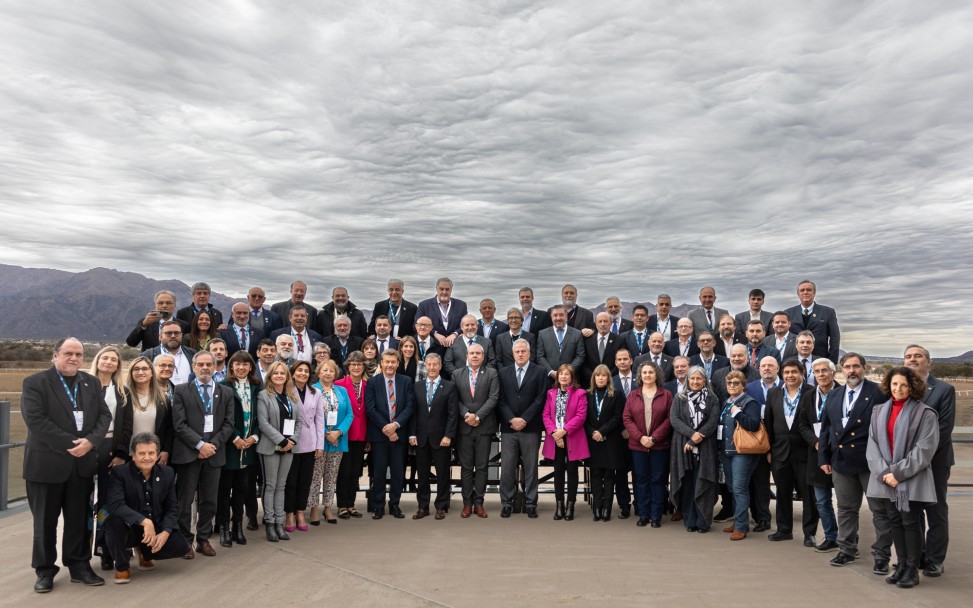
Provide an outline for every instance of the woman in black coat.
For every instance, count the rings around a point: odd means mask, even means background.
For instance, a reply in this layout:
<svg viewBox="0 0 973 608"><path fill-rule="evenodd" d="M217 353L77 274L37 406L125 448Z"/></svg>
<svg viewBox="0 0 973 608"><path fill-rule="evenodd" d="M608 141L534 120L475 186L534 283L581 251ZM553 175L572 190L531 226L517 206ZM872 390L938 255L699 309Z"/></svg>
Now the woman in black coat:
<svg viewBox="0 0 973 608"><path fill-rule="evenodd" d="M614 470L623 466L622 452L624 441L621 434L622 428L622 413L625 403L624 394L615 391L609 368L603 364L597 366L593 372L587 398L587 413L585 421L585 432L588 442L590 454L587 462L589 467L592 498L593 521L609 521L614 492Z"/></svg>
<svg viewBox="0 0 973 608"><path fill-rule="evenodd" d="M683 524L689 532L707 533L712 525L713 509L717 498L719 473L718 454L719 447L716 436L721 410L719 400L712 388L703 367L695 366L689 370L683 391L676 395L670 414L673 431L670 462L670 495L679 497L677 508L681 511Z"/></svg>

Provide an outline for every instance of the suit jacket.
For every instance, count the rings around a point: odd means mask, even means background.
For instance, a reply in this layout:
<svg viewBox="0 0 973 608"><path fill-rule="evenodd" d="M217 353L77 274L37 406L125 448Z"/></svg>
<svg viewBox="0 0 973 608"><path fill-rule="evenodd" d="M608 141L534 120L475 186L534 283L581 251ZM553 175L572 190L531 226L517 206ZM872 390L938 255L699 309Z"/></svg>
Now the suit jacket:
<svg viewBox="0 0 973 608"><path fill-rule="evenodd" d="M546 311L535 308L532 308L529 314L525 316L524 330L529 332L536 336L538 335L541 330L552 326L552 322L549 313ZM530 320L528 324L528 316Z"/></svg>
<svg viewBox="0 0 973 608"><path fill-rule="evenodd" d="M932 467L952 467L955 463L953 446L951 437L955 423L956 401L955 387L948 383L929 375L926 379L926 393L923 402L938 412L939 434L939 443L931 464Z"/></svg>
<svg viewBox="0 0 973 608"><path fill-rule="evenodd" d="M781 354L774 346L761 342L757 350L757 363L755 367L759 367L760 361L765 357L770 356L775 358L779 365L782 361ZM752 346L748 344L748 358L750 358L752 351Z"/></svg>
<svg viewBox="0 0 973 608"><path fill-rule="evenodd" d="M127 462L109 470L106 506L109 518L118 518L128 526L139 524L147 518L140 512L145 500L145 491L142 474L134 462ZM178 517L179 509L175 486L175 470L168 466L156 464L149 475L153 478L151 502L152 522L156 533L167 531L170 535L178 531Z"/></svg>
<svg viewBox="0 0 973 608"><path fill-rule="evenodd" d="M612 378L613 384L616 392L622 394L624 398L628 396L624 394L624 386L620 374L616 373ZM636 390L638 382L635 373L634 367L630 376L631 380L630 385L630 392ZM627 450L627 443L626 448Z"/></svg>
<svg viewBox="0 0 973 608"><path fill-rule="evenodd" d="M729 358L716 354L714 354L709 372L711 379L713 373L717 370L730 366ZM698 354L690 358L690 366L700 366L706 369L706 366L702 359L702 354Z"/></svg>
<svg viewBox="0 0 973 608"><path fill-rule="evenodd" d="M619 336L623 342L623 347L627 349L631 353L633 360L638 357L649 352L648 336L652 334L651 326L647 326L643 332L643 336L641 348L639 347L636 334L638 333L634 328Z"/></svg>
<svg viewBox="0 0 973 608"><path fill-rule="evenodd" d="M771 445L772 466L774 469L786 467L792 459L802 463L806 462L808 457L808 445L801 433L798 422L801 415L801 397L807 393L815 391L813 387L804 384L799 388L800 393L790 426L788 426L784 397L786 388L782 385L770 389L767 394L764 419Z"/></svg>
<svg viewBox="0 0 973 608"><path fill-rule="evenodd" d="M618 327L617 331L613 331L614 335L619 335L633 328L635 326L631 320L623 318L618 318ZM615 322L613 319L613 326Z"/></svg>
<svg viewBox="0 0 973 608"><path fill-rule="evenodd" d="M267 307L262 307L261 312L259 317L255 316L253 309L250 309L250 325L255 329L260 329L266 337L274 331L284 326L284 322L279 315Z"/></svg>
<svg viewBox="0 0 973 608"><path fill-rule="evenodd" d="M562 364L566 363L571 365L578 377L585 360L585 351L582 334L578 329L566 326L562 345L558 345L556 330L553 326L544 329L538 334L537 345L537 362L546 369L547 373L554 371Z"/></svg>
<svg viewBox="0 0 973 608"><path fill-rule="evenodd" d="M415 412L411 419L408 436L416 438L418 447L438 447L444 436L455 440L459 415L458 395L454 383L440 376L438 386L433 396L431 403L427 402L427 388L424 381L414 383L415 401Z"/></svg>
<svg viewBox="0 0 973 608"><path fill-rule="evenodd" d="M175 439L170 460L171 464L188 464L198 459L197 444L203 439L204 429L204 406L194 381L176 386L173 393L172 414L175 435ZM222 467L226 461L226 453L225 444L234 430L234 391L226 385L215 383L211 397L212 403L213 431L207 441L216 447L216 453L205 461L209 466Z"/></svg>
<svg viewBox="0 0 973 608"><path fill-rule="evenodd" d="M313 353L314 345L323 340L322 336L308 326L305 330L307 334L310 344L305 345L305 349ZM291 326L287 325L271 333L270 339L274 340L281 335L290 335L292 330ZM297 348L296 339L295 341L295 354Z"/></svg>
<svg viewBox="0 0 973 608"><path fill-rule="evenodd" d="M705 310L701 306L689 312L688 317L693 323L694 327L694 338L698 338L699 334L704 331L711 331L715 333L719 323L719 319L728 313L728 311L714 306L712 310L713 318L711 327L709 324Z"/></svg>
<svg viewBox="0 0 973 608"><path fill-rule="evenodd" d="M468 342L465 336L459 334L451 346L446 349L443 371L447 378L451 378L454 370L466 366L467 360L467 356ZM483 347L485 357L482 365L496 368L495 355L492 342L481 335L477 335L474 339L474 343Z"/></svg>
<svg viewBox="0 0 973 608"><path fill-rule="evenodd" d="M246 440L251 435L259 435L257 416L257 402L261 388L259 384L248 382L250 390L250 402L248 406L250 413L249 419L245 422L243 404L235 390L233 392L234 400L234 428L226 443L226 462L223 468L231 470L238 470L243 465L253 465L257 463L256 448L255 444L242 451L232 444L238 438ZM232 391L236 380L226 379L220 383L230 387Z"/></svg>
<svg viewBox="0 0 973 608"><path fill-rule="evenodd" d="M343 348L339 338L336 334L332 334L323 339L323 342L329 346L331 354L331 358L338 364L340 371L343 367L344 361L347 355L357 350L360 350L363 342L362 338L351 335L348 339L344 348L345 352L342 352Z"/></svg>
<svg viewBox="0 0 973 608"><path fill-rule="evenodd" d="M176 318L183 321L190 327L191 323L197 311L192 304L178 310L175 314ZM222 313L211 304L209 304L206 310L211 315L213 328L216 328L224 323Z"/></svg>
<svg viewBox="0 0 973 608"><path fill-rule="evenodd" d="M663 352L673 358L680 355L680 345L678 336L668 341L665 344ZM690 335L689 346L686 356L690 358L699 353L700 350L695 339Z"/></svg>
<svg viewBox="0 0 973 608"><path fill-rule="evenodd" d="M509 325L505 322L494 319L492 323L490 324L492 327L489 339L491 342L500 334L509 331ZM484 324L482 320L477 320L477 335L485 337L484 328Z"/></svg>
<svg viewBox="0 0 973 608"><path fill-rule="evenodd" d="M725 382L726 376L732 369L730 366L714 371L711 380L712 387L720 400L721 407L726 402L728 395ZM760 378L759 373L757 369L747 364L742 370L748 383Z"/></svg>
<svg viewBox="0 0 973 608"><path fill-rule="evenodd" d="M817 445L820 441L819 435L815 433L814 425L818 423L817 412L816 388L812 386L810 390L802 391L799 407L799 415L795 422L801 435L807 444L807 482L817 487L826 488L833 487L832 476L823 472L818 464L819 458ZM835 384L829 397L829 401L836 396L840 386ZM822 420L824 416L822 411Z"/></svg>
<svg viewBox="0 0 973 608"><path fill-rule="evenodd" d="M723 356L728 357L729 354L721 337L717 335L716 338L716 345L714 349L714 353ZM732 345L741 344L747 345L747 341L741 335L734 332L732 340Z"/></svg>
<svg viewBox="0 0 973 608"><path fill-rule="evenodd" d="M567 451L567 459L572 462L590 457L584 426L587 414L587 392L580 388L573 388L568 390L563 423L563 427L558 427L556 416L556 402L559 389L553 388L548 390L542 417L546 431L546 435L542 451L544 458L554 460L556 453L556 442L550 435L559 428L563 428L567 433L565 437L565 447Z"/></svg>
<svg viewBox="0 0 973 608"><path fill-rule="evenodd" d="M749 381L745 386L745 390L756 402L762 406L765 406L769 393L775 388L782 386L782 381L778 379L775 385L767 390L767 396L765 397L762 378L758 378L757 380ZM764 418L764 408L762 407L761 417Z"/></svg>
<svg viewBox="0 0 973 608"><path fill-rule="evenodd" d="M413 336L417 343L417 357L424 360L426 354L433 353L438 354L445 364L446 348L441 345L431 333L427 338L428 342L425 348L422 347L420 339L418 335Z"/></svg>
<svg viewBox="0 0 973 608"><path fill-rule="evenodd" d="M672 362L672 358L663 353L659 355L659 366L663 373L663 382L667 382L673 379L674 375ZM653 355L649 352L636 358L633 365L633 368L637 375L639 366L645 362L652 361Z"/></svg>
<svg viewBox="0 0 973 608"><path fill-rule="evenodd" d="M260 390L258 396L256 413L260 438L256 446L257 454L268 455L276 454L276 447L283 447L287 438L282 433L282 424L280 408L278 404L276 396L268 394L266 390ZM303 413L301 404L298 400L288 397L288 401L291 411L291 417L294 421L294 432L289 438L295 444L292 450L296 448L301 436L303 423L302 419Z"/></svg>
<svg viewBox="0 0 973 608"><path fill-rule="evenodd" d="M845 399L849 389L847 385L834 388L826 403L821 422L821 431L819 438L818 465L829 464L836 472L846 475L854 475L870 472L866 456L869 428L873 408L886 400L877 383L864 379L857 389L859 393L849 414L847 424L843 425Z"/></svg>
<svg viewBox="0 0 973 608"><path fill-rule="evenodd" d="M240 341L240 327L235 324L231 324L228 328L218 332L221 338L225 341L227 348L227 359L242 349ZM265 335L262 330L253 328L249 325L244 329L247 333L247 352L256 359L256 354L259 341L263 339Z"/></svg>
<svg viewBox="0 0 973 608"><path fill-rule="evenodd" d="M146 327L142 326L142 318L137 323L135 327L126 339L126 343L130 346L135 347L140 347L143 351L151 349L160 345L159 331L160 327L160 323L153 323ZM181 319L177 319L173 317L172 319L178 322L184 334L189 332L189 324Z"/></svg>
<svg viewBox="0 0 973 608"><path fill-rule="evenodd" d="M433 334L438 333L445 336L452 334L459 334L461 321L462 317L468 314L467 304L463 301L452 297L448 313L447 324L443 323L439 302L437 297L433 297L422 301L418 305L415 317L417 319L423 316L429 317L432 321L433 325Z"/></svg>
<svg viewBox="0 0 973 608"><path fill-rule="evenodd" d="M835 311L829 307L821 305L815 302L812 307L809 323L805 326L803 318L803 307L799 305L786 309L791 322L790 332L796 334L805 329L811 331L815 338L815 342L812 354L818 357L824 357L830 359L837 364L839 358L840 332Z"/></svg>
<svg viewBox="0 0 973 608"><path fill-rule="evenodd" d="M368 442L375 442L390 443L389 438L382 432L382 428L391 422L387 389L387 380L383 373L379 373L366 383L364 393L366 413L368 417L368 422L366 434ZM398 441L407 445L410 420L414 414L416 405L413 379L397 373L394 378L394 382L396 401L396 414L394 422L399 424Z"/></svg>
<svg viewBox="0 0 973 608"><path fill-rule="evenodd" d="M542 415L549 383L545 370L535 363L528 363L521 385L517 385L517 368L515 364L505 366L499 370L499 378L500 394L498 408L500 413L501 431L505 433L539 433L544 429ZM527 425L520 431L516 431L510 427L510 421L515 418L523 418Z"/></svg>
<svg viewBox="0 0 973 608"><path fill-rule="evenodd" d="M289 326L289 312L294 307L294 303L289 299L272 305L271 310L280 318L280 324L278 329ZM307 312L308 318L306 328L313 328L315 323L318 310L314 307L306 302L302 303Z"/></svg>
<svg viewBox="0 0 973 608"><path fill-rule="evenodd" d="M747 327L751 320L751 314L749 308L734 317L737 333L745 337ZM772 324L773 314L765 310L761 310L760 315L760 320L763 324L766 335L773 335Z"/></svg>
<svg viewBox="0 0 973 608"><path fill-rule="evenodd" d="M670 334L666 339L677 336L676 328L678 323L681 318L670 314L668 318L669 323L668 328ZM647 326L649 333L652 333L658 331L664 335L667 335L658 328L658 315L654 314L649 316Z"/></svg>
<svg viewBox="0 0 973 608"><path fill-rule="evenodd" d="M580 306L576 305L573 313L568 311L568 320L567 325L576 329L583 329L588 328L593 330L596 329L593 313L589 310ZM550 307L547 312L549 319L551 310Z"/></svg>
<svg viewBox="0 0 973 608"><path fill-rule="evenodd" d="M499 380L497 371L483 364L478 372L476 392L472 394L470 383L470 371L468 367L457 369L453 381L457 388L459 406L458 435L480 434L491 435L498 431L498 419L496 411L499 402L500 394ZM466 414L471 412L480 419L479 425L474 428L465 423L464 419Z"/></svg>
<svg viewBox="0 0 973 608"><path fill-rule="evenodd" d="M403 299L400 304L398 313L396 316L396 323L393 323L393 336L394 334L394 325L399 325L398 336L415 336L415 322L417 318L417 305L413 303ZM392 312L389 298L375 303L370 321L367 328L367 335L375 335L375 319L379 316L383 315L392 318Z"/></svg>
<svg viewBox="0 0 973 608"><path fill-rule="evenodd" d="M78 370L75 383L77 390L77 403L83 414L82 430L77 430L72 404L54 366L24 379L21 400L21 412L27 427L27 435L22 477L29 481L48 483L64 483L77 467L77 475L89 479L97 473L98 447L104 438L111 422L111 414L102 395L100 382L92 375ZM74 441L80 438L87 439L96 447L80 458L68 454L67 450L74 447Z"/></svg>
<svg viewBox="0 0 973 608"><path fill-rule="evenodd" d="M509 365L514 363L512 348L515 339L510 335L509 330L506 333L497 335L493 341L494 355L497 369L500 370ZM536 363L537 359L536 336L530 332L522 331L518 337L524 339L530 344L530 363Z"/></svg>
<svg viewBox="0 0 973 608"><path fill-rule="evenodd" d="M669 381L664 383L663 388L671 393L674 397L679 394L680 390L679 384L679 380L677 378L673 378L673 379Z"/></svg>
<svg viewBox="0 0 973 608"><path fill-rule="evenodd" d="M614 375L617 371L615 364L615 357L616 353L623 342L620 336L609 332L606 339L605 351L603 357L599 357L599 351L598 344L601 337L597 332L591 336L583 338L585 354L585 358L583 370L579 382L582 387L588 387L591 376L594 370L599 364L603 364L607 365L610 371L610 375Z"/></svg>
<svg viewBox="0 0 973 608"><path fill-rule="evenodd" d="M797 356L796 345L796 335L794 334L788 333L785 339L786 341L783 349L780 353L780 362ZM775 334L771 332L764 340L762 344L770 347L777 348L777 339Z"/></svg>
<svg viewBox="0 0 973 608"><path fill-rule="evenodd" d="M326 337L334 334L334 323L336 316L335 306L332 301L319 310L315 318L314 328L321 336ZM351 322L351 330L350 335L365 339L368 335L368 324L364 317L362 311L357 308L354 303L349 301L344 312Z"/></svg>

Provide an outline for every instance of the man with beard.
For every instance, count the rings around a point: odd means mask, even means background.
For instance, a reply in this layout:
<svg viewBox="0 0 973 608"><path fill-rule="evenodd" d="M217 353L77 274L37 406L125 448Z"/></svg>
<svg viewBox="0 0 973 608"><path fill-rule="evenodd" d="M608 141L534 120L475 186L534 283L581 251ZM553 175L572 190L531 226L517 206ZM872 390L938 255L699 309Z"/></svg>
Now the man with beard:
<svg viewBox="0 0 973 608"><path fill-rule="evenodd" d="M221 338L213 338L207 345L206 350L212 354L214 358L214 363L213 378L215 382L222 382L226 377L226 369L227 353L226 344Z"/></svg>
<svg viewBox="0 0 973 608"><path fill-rule="evenodd" d="M765 330L763 323L759 321L750 321L746 328L745 332L747 341L747 355L751 365L756 367L766 357L772 357L780 364L781 353L775 347L764 344Z"/></svg>
<svg viewBox="0 0 973 608"><path fill-rule="evenodd" d="M352 328L352 322L348 317L340 316L334 321L334 332L322 341L330 348L331 355L341 370L348 353L360 350L363 340L362 338L351 334Z"/></svg>
<svg viewBox="0 0 973 608"><path fill-rule="evenodd" d="M690 366L699 366L703 368L708 378L712 379L713 372L722 368L729 367L729 358L715 353L716 341L716 337L710 332L706 331L701 333L697 338L697 344L700 350L698 354L690 358Z"/></svg>
<svg viewBox="0 0 973 608"><path fill-rule="evenodd" d="M350 301L347 289L339 286L332 289L332 301L320 309L315 317L314 328L321 336L325 338L335 333L334 323L337 318L343 316L349 319L351 323L351 335L363 339L368 336L368 325L361 310L356 307L354 303Z"/></svg>
<svg viewBox="0 0 973 608"><path fill-rule="evenodd" d="M718 324L717 341L715 352L728 357L731 349L734 344L746 344L744 336L737 334L735 327L735 322L732 316L727 314L720 317Z"/></svg>
<svg viewBox="0 0 973 608"><path fill-rule="evenodd" d="M277 336L275 343L275 360L281 361L289 368L296 361L294 349L294 340L289 334L282 334Z"/></svg>
<svg viewBox="0 0 973 608"><path fill-rule="evenodd" d="M312 362L314 345L322 340L321 335L312 330L307 329L307 325L310 318L310 312L305 305L293 305L288 314L289 326L277 330L271 334L271 338L276 339L282 335L290 336L294 344L294 351L293 356L296 360Z"/></svg>
<svg viewBox="0 0 973 608"><path fill-rule="evenodd" d="M178 385L189 381L192 370L191 360L197 351L191 348L182 346L183 331L179 322L172 320L164 323L161 330L162 344L141 353L141 356L145 356L153 361L157 355L165 353L173 357L175 368L172 379L173 383Z"/></svg>
<svg viewBox="0 0 973 608"><path fill-rule="evenodd" d="M567 318L567 325L581 331L584 337L589 337L594 333L595 329L594 318L591 311L577 305L577 291L576 287L570 284L566 284L561 291L562 302ZM551 314L552 309L549 309L547 314Z"/></svg>
<svg viewBox="0 0 973 608"><path fill-rule="evenodd" d="M633 327L633 322L627 319L622 318L622 305L620 299L616 296L611 296L606 299L606 311L610 316L611 320L610 331L613 335L618 335L627 331Z"/></svg>

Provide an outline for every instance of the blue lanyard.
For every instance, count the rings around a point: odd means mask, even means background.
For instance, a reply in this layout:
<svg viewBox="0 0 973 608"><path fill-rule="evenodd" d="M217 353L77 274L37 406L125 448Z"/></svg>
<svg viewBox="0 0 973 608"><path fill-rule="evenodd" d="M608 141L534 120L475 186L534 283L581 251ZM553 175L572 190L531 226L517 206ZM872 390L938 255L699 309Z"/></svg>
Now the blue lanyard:
<svg viewBox="0 0 973 608"><path fill-rule="evenodd" d="M75 384L73 388L73 393L69 388L64 378L58 370L57 373L64 389L72 405L72 409L75 411L79 411L80 409L77 402L78 385L77 384L78 380L76 378Z"/></svg>
<svg viewBox="0 0 973 608"><path fill-rule="evenodd" d="M795 397L792 401L789 397L786 388L783 391L784 402L786 408L785 415L788 416L793 416L800 398L801 394L801 390L799 388Z"/></svg>
<svg viewBox="0 0 973 608"><path fill-rule="evenodd" d="M822 415L822 413L826 405L827 400L830 395L830 391L827 395L822 393L818 387L817 392L819 398L819 402L817 410L817 421L820 422Z"/></svg>
<svg viewBox="0 0 973 608"><path fill-rule="evenodd" d="M389 316L391 324L394 326L397 324L398 313L393 309L393 304L390 298L388 302L389 306ZM399 309L401 312L401 303Z"/></svg>
<svg viewBox="0 0 973 608"><path fill-rule="evenodd" d="M595 398L596 412L600 416L604 399L603 393L600 398L597 390L594 394Z"/></svg>
<svg viewBox="0 0 973 608"><path fill-rule="evenodd" d="M290 399L285 396L280 394L275 392L278 403L285 406L288 414L288 419L293 418L293 409L291 404Z"/></svg>
<svg viewBox="0 0 973 608"><path fill-rule="evenodd" d="M194 382L198 391L200 398L204 405L204 410L205 414L212 414L212 396L208 401L204 396L200 383L197 378Z"/></svg>

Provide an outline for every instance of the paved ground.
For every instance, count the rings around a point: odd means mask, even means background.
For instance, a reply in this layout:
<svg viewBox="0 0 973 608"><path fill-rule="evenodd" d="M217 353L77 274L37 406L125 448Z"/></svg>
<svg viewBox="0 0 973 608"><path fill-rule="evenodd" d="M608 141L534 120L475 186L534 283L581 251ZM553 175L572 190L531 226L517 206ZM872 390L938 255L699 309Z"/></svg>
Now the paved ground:
<svg viewBox="0 0 973 608"><path fill-rule="evenodd" d="M197 605L201 599L209 606L249 605L300 606L315 604L357 606L653 606L750 607L755 606L820 607L823 602L837 606L917 606L942 607L970 605L973 582L973 496L957 495L951 499L952 535L946 577L925 579L917 589L899 590L872 573L867 548L873 539L867 512L861 540L865 558L845 569L828 566L829 557L803 547L799 540L770 544L763 533L732 544L719 530L705 535L687 533L681 524L666 521L661 529L637 528L632 520L594 523L586 511L574 522L552 522L553 500L542 495L541 519L529 521L523 514L500 520L496 495L487 500L489 519L460 519L456 505L446 520L350 520L293 533L291 542L267 543L261 532L249 533L250 544L224 549L216 545L217 557L161 562L155 572L133 572L131 585L111 585L96 589L70 583L64 570L56 579L54 592L44 596L32 593L34 577L30 568L31 518L26 511L0 518L0 606L69 606L73 608L144 605ZM403 506L415 507L410 495Z"/></svg>

